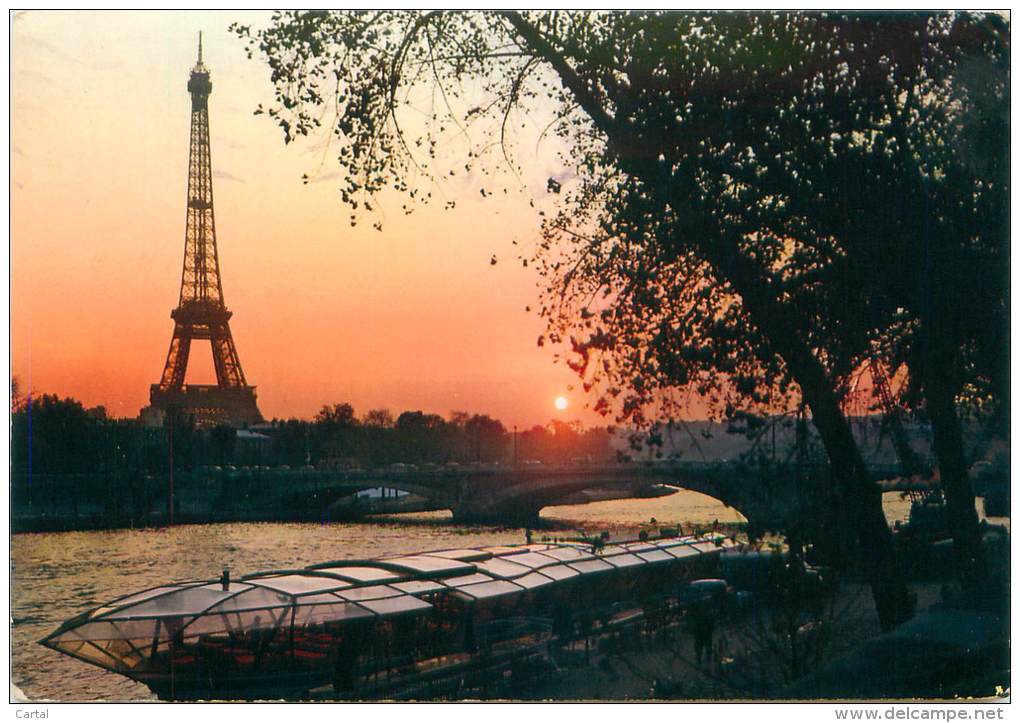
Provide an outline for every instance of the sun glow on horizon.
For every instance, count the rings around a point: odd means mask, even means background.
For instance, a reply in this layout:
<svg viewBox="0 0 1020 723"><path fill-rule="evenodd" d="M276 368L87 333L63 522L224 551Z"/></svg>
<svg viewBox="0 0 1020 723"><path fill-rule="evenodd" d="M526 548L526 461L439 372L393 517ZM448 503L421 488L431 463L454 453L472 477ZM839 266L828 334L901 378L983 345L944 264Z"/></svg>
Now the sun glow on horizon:
<svg viewBox="0 0 1020 723"><path fill-rule="evenodd" d="M558 396L554 401L554 404L557 410L564 411L568 406L568 401L566 397L562 396Z"/></svg>

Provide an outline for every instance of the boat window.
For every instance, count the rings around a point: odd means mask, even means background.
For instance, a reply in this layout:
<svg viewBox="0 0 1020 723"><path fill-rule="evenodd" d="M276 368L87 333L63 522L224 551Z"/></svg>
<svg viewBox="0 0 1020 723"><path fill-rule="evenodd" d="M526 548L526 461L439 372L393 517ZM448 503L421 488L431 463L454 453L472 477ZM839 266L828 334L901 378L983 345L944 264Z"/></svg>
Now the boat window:
<svg viewBox="0 0 1020 723"><path fill-rule="evenodd" d="M497 577L512 578L530 572L531 568L523 565L516 564L507 560L498 558L494 558L483 562L476 563L476 568L481 571Z"/></svg>
<svg viewBox="0 0 1020 723"><path fill-rule="evenodd" d="M58 644L58 648L73 655L83 658L100 667L111 670L117 670L119 661L118 659L105 652L101 647L102 643L94 644L83 641L77 641Z"/></svg>
<svg viewBox="0 0 1020 723"><path fill-rule="evenodd" d="M395 580L406 575L377 567L361 566L336 566L338 567L320 568L315 569L319 571L337 575L351 580L357 582L370 582Z"/></svg>
<svg viewBox="0 0 1020 723"><path fill-rule="evenodd" d="M198 614L221 600L252 588L244 583L233 583L228 591L223 591L219 585L186 588L144 601L119 610L106 616L106 619L116 619L132 617L171 616L190 615Z"/></svg>
<svg viewBox="0 0 1020 723"><path fill-rule="evenodd" d="M264 631L278 628L284 623L289 624L293 608L289 607L254 610L250 610L234 614L233 619L237 621L235 631L247 634L256 631ZM186 628L186 634L191 633L191 628Z"/></svg>
<svg viewBox="0 0 1020 723"><path fill-rule="evenodd" d="M536 572L532 572L514 580L514 583L528 589L533 589L552 583L552 579L542 574Z"/></svg>
<svg viewBox="0 0 1020 723"><path fill-rule="evenodd" d="M579 575L578 571L571 568L564 564L560 564L542 568L541 573L556 580L562 580Z"/></svg>
<svg viewBox="0 0 1020 723"><path fill-rule="evenodd" d="M491 557L491 553L485 550L471 549L460 549L458 550L451 550L429 553L430 556L443 557L441 558L463 561L470 561L483 560Z"/></svg>
<svg viewBox="0 0 1020 723"><path fill-rule="evenodd" d="M386 559L386 562L416 572L450 572L469 571L474 569L473 565L454 560L449 560L444 558L422 555Z"/></svg>
<svg viewBox="0 0 1020 723"><path fill-rule="evenodd" d="M372 600L397 596L403 594L399 591L388 585L377 585L373 586L359 587L339 591L337 594L344 599L352 601L359 601Z"/></svg>
<svg viewBox="0 0 1020 723"><path fill-rule="evenodd" d="M335 597L331 604L298 605L294 613L294 623L295 627L317 624L322 624L374 617L372 612L355 603L338 601Z"/></svg>
<svg viewBox="0 0 1020 723"><path fill-rule="evenodd" d="M642 559L632 554L619 554L621 555L605 556L601 559L618 568L644 564ZM672 559L672 558L667 555L667 559Z"/></svg>
<svg viewBox="0 0 1020 723"><path fill-rule="evenodd" d="M674 558L664 550L658 549L660 550L653 550L637 553L641 558L650 562L655 562L670 561Z"/></svg>
<svg viewBox="0 0 1020 723"><path fill-rule="evenodd" d="M570 566L584 574L589 574L607 571L613 569L613 567L601 560L593 560L595 559L570 563Z"/></svg>
<svg viewBox="0 0 1020 723"><path fill-rule="evenodd" d="M493 578L487 575L479 573L474 573L474 574L445 579L444 583L451 587L462 587L466 585L470 585L485 582L489 582L493 580Z"/></svg>
<svg viewBox="0 0 1020 723"><path fill-rule="evenodd" d="M505 580L497 580L495 581L461 587L458 591L475 599L482 599L522 592L522 588L515 584Z"/></svg>
<svg viewBox="0 0 1020 723"><path fill-rule="evenodd" d="M287 606L246 610L242 612L232 611L213 611L197 617L183 628L183 636L190 638L201 635L216 635L223 634L237 636L243 636L255 630L275 629L283 623L289 623L293 607Z"/></svg>
<svg viewBox="0 0 1020 723"><path fill-rule="evenodd" d="M351 587L351 583L327 577L295 574L251 579L250 582L293 595L301 595Z"/></svg>
<svg viewBox="0 0 1020 723"><path fill-rule="evenodd" d="M52 638L47 642L56 643L63 643L81 640L112 640L141 639L146 640L151 644L152 639L157 633L157 619L150 618L141 620L107 621L100 621L90 622L66 631ZM159 630L161 639L167 639L168 635L164 626L160 625Z"/></svg>
<svg viewBox="0 0 1020 723"><path fill-rule="evenodd" d="M433 608L430 604L413 596L407 595L400 595L402 596L384 599L367 600L360 603L365 607L380 615L389 615L427 610Z"/></svg>
<svg viewBox="0 0 1020 723"><path fill-rule="evenodd" d="M408 594L421 594L445 589L444 585L435 581L429 580L414 580L400 583L393 583L391 586Z"/></svg>

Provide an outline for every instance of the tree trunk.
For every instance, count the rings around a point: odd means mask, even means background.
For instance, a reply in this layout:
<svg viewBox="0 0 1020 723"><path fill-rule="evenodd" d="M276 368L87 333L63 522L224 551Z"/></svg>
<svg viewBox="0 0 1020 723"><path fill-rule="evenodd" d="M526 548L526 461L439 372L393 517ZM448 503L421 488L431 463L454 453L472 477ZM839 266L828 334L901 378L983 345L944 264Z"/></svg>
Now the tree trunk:
<svg viewBox="0 0 1020 723"><path fill-rule="evenodd" d="M825 448L841 493L841 501L847 516L850 537L844 542L857 545L857 558L862 562L870 584L882 628L889 629L910 618L913 613L913 605L897 563L892 536L883 512L881 492L869 474L849 424L839 407L838 401L819 364L812 356L808 365L816 368L800 369L800 364L790 364L790 358L798 358L801 354L780 352L801 388L805 401L811 409L813 421Z"/></svg>
<svg viewBox="0 0 1020 723"><path fill-rule="evenodd" d="M753 262L744 255L734 241L720 236L713 241L698 244L702 253L741 297L742 303L752 322L765 333L774 351L783 359L800 388L826 451L842 497L841 502L847 515L850 537L845 542L857 545L857 556L866 571L882 629L889 629L913 616L913 603L896 560L892 536L884 514L880 489L871 478L849 424L842 412L834 385L822 365L799 333L796 312L780 302L756 269Z"/></svg>
<svg viewBox="0 0 1020 723"><path fill-rule="evenodd" d="M954 542L954 554L957 570L967 584L981 584L987 579L987 569L982 546L979 522L965 456L961 426L955 403L955 394L945 376L940 376L938 365L933 364L926 369L925 397L932 426L934 448L938 461L943 492L945 499Z"/></svg>

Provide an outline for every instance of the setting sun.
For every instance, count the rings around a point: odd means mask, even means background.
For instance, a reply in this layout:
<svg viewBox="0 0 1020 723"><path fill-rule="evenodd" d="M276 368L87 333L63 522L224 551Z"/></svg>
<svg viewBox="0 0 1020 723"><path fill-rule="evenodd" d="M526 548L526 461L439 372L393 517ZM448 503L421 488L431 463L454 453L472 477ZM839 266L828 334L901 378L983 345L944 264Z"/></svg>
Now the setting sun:
<svg viewBox="0 0 1020 723"><path fill-rule="evenodd" d="M555 407L559 410L565 410L568 406L568 401L566 397L562 396L558 396L554 401Z"/></svg>

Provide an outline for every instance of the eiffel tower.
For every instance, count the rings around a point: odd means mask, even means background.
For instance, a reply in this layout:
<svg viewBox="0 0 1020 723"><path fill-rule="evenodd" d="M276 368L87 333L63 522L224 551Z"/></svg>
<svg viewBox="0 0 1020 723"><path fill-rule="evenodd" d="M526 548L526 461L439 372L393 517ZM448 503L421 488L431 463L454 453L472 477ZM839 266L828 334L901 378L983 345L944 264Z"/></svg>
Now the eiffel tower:
<svg viewBox="0 0 1020 723"><path fill-rule="evenodd" d="M198 62L192 69L187 87L192 100L186 232L181 289L178 306L170 314L175 323L166 363L159 383L151 386L150 405L164 414L171 409L193 418L197 426L228 424L236 427L261 422L262 417L257 407L255 387L247 384L228 324L232 314L225 306L219 268L214 219L208 107L208 99L212 89L209 72L202 61L202 38L199 34ZM184 384L191 345L193 339L210 340L217 381L215 385Z"/></svg>

